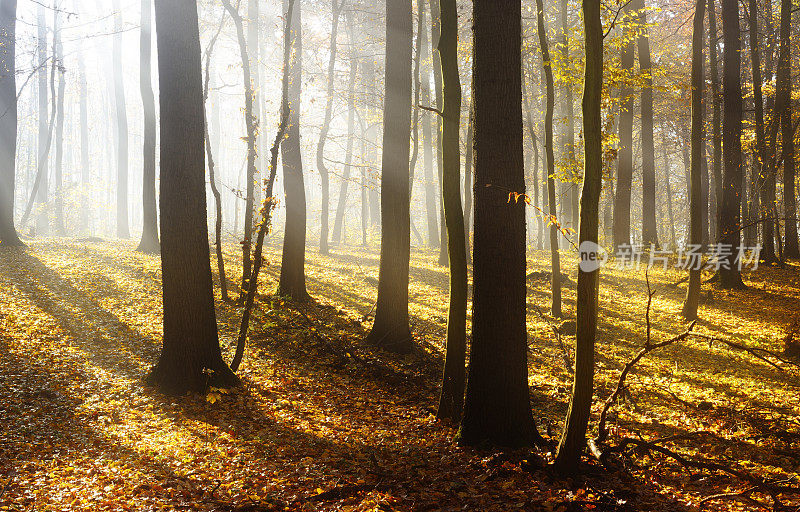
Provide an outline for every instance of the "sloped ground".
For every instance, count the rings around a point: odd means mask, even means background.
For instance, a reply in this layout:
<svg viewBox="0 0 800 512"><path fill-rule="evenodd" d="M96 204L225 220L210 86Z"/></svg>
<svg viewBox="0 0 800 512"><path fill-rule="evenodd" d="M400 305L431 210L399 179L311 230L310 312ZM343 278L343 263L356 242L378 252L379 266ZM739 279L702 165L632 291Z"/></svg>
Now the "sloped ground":
<svg viewBox="0 0 800 512"><path fill-rule="evenodd" d="M412 325L421 350L406 359L373 352L360 343L369 325L376 292L378 252L350 247L334 248L331 257L308 251L309 290L318 302L300 306L262 295L241 375L246 386L233 392L173 399L142 386L142 378L159 355L161 326L160 260L132 252L134 243L81 243L52 240L31 243L27 250L0 249L0 510L663 510L696 510L705 496L745 489L747 485L722 475L691 475L660 455L633 457L630 476L609 475L591 463L590 477L574 481L555 478L541 465L549 456L462 449L453 443L454 430L433 418L445 322L447 279L432 253L414 250L411 271ZM798 478L798 375L791 367L783 372L750 355L700 340L689 340L648 356L629 379L629 399L615 411L614 434L650 438L677 435L670 448L692 457L709 458L763 477ZM698 331L777 351L800 308L800 271L794 265L786 269L760 269L747 276L750 291L706 293ZM646 292L643 273L609 269L603 273L596 407L609 395L621 367L644 343ZM538 314L549 306L548 280L533 275L529 283L530 382L535 416L556 437L568 401L571 378L548 319ZM679 272L653 270L650 278L656 292L651 313L654 341L684 331L678 316L684 289L670 285L683 277ZM225 357L230 360L240 309L218 302L218 314ZM703 503L704 509L754 510L754 505L722 498ZM273 291L278 268L273 263L261 282L265 292ZM533 255L530 271L546 272L549 258L544 253ZM565 310L574 312L574 287L566 285ZM231 245L227 258L232 277L240 271ZM272 263L280 262L277 246L268 250Z"/></svg>

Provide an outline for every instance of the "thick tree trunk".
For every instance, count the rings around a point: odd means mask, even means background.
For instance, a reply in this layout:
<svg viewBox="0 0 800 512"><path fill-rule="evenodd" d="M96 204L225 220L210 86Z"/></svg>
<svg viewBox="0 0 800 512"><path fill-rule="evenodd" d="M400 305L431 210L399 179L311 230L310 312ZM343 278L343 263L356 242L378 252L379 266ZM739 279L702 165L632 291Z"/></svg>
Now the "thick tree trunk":
<svg viewBox="0 0 800 512"><path fill-rule="evenodd" d="M702 168L705 112L703 101L705 91L704 62L704 30L705 0L697 0L694 17L692 48L692 68L691 81L692 120L690 188L690 244L695 245L702 244L702 220L701 211L705 206L702 202ZM701 288L701 267L690 264L689 275L689 284L686 297L683 305L682 316L688 320L696 320Z"/></svg>
<svg viewBox="0 0 800 512"><path fill-rule="evenodd" d="M203 91L197 5L195 0L155 0L160 95L160 128L161 132L160 183L164 325L163 345L160 359L149 375L148 382L169 393L182 394L188 391L203 392L208 386L225 387L237 384L238 380L221 358L212 289L205 197L204 126Z"/></svg>
<svg viewBox="0 0 800 512"><path fill-rule="evenodd" d="M737 0L722 0L723 39L725 48L723 74L724 124L723 123L724 166L722 202L719 221L719 240L728 250L720 258L722 265L720 276L723 288L744 288L744 284L736 261L741 239L741 218L742 168L741 141L743 106L741 80L741 46L739 20L739 5Z"/></svg>
<svg viewBox="0 0 800 512"><path fill-rule="evenodd" d="M634 106L634 92L629 83L632 76L634 61L634 39L627 34L628 39L622 49L621 64L621 71L626 74L623 78L624 82L620 92L621 101L619 126L618 127L619 145L613 223L613 242L615 247L630 244L632 179L633 171L633 128ZM623 16L630 20L631 14L631 4L625 4ZM631 31L629 24L625 26L625 31Z"/></svg>
<svg viewBox="0 0 800 512"><path fill-rule="evenodd" d="M156 144L156 127L155 102L151 74L151 41L152 37L151 0L141 0L140 62L140 89L143 103L144 121L143 160L143 226L142 237L137 250L146 253L154 254L160 252L155 185L156 162L155 158Z"/></svg>
<svg viewBox="0 0 800 512"><path fill-rule="evenodd" d="M795 170L795 151L792 101L791 96L791 59L790 48L792 5L791 0L781 0L780 50L777 82L779 99L776 103L776 113L781 117L783 157L784 192L785 230L785 244L784 257L794 259L800 258L800 249L798 245L798 239Z"/></svg>
<svg viewBox="0 0 800 512"><path fill-rule="evenodd" d="M321 181L321 205L319 250L321 254L328 254L330 199L330 182L329 173L324 158L324 150L332 118L333 97L335 77L335 66L337 55L337 39L340 14L344 1L332 0L331 6L332 18L330 48L328 67L325 114L316 151L316 162Z"/></svg>
<svg viewBox="0 0 800 512"><path fill-rule="evenodd" d="M529 446L539 441L531 410L527 374L526 291L525 279L526 257L525 203L514 194L525 194L521 76L521 0L474 0L473 5L473 31L474 51L472 93L474 113L475 228L472 342L464 413L460 431L460 442L469 445L487 444L511 447Z"/></svg>
<svg viewBox="0 0 800 512"><path fill-rule="evenodd" d="M439 44L439 53L441 58L443 82L443 120L442 143L443 167L443 199L448 245L450 294L447 327L445 365L437 414L437 418L461 421L465 384L466 342L466 319L468 294L466 246L463 242L465 234L460 187L460 122L462 95L458 64L458 17L456 0L440 0L441 37Z"/></svg>
<svg viewBox="0 0 800 512"><path fill-rule="evenodd" d="M16 81L16 66L15 62L16 50L16 22L17 0L1 0L0 5L0 62L0 112L4 113L0 118L0 246L9 247L22 245L15 228L14 219L16 142L18 113Z"/></svg>
<svg viewBox="0 0 800 512"><path fill-rule="evenodd" d="M546 86L545 140L547 200L549 217L548 221L549 229L549 243L551 254L551 315L555 317L562 317L560 266L560 258L558 242L559 232L557 221L556 197L553 138L554 92L554 79L544 18L543 0L537 0L537 28Z"/></svg>
<svg viewBox="0 0 800 512"><path fill-rule="evenodd" d="M603 35L600 0L583 0L583 15L585 26L585 70L583 99L584 165L584 182L581 197L579 240L581 244L581 260L586 261L583 256L591 254L598 241L599 201L602 185L602 138L601 111L603 75ZM576 305L577 323L575 357L575 372L572 397L566 418L566 423L554 463L555 467L563 473L575 473L585 446L585 437L592 403L595 343L597 327L599 281L599 268L579 268Z"/></svg>
<svg viewBox="0 0 800 512"><path fill-rule="evenodd" d="M410 141L412 85L412 52L413 28L411 0L394 0L386 4L386 89L383 119L383 143L381 193L381 213L382 231L378 294L375 319L372 329L367 338L368 342L384 349L402 353L410 352L412 348L408 311L408 293L410 246L409 159Z"/></svg>
<svg viewBox="0 0 800 512"><path fill-rule="evenodd" d="M129 229L128 208L128 126L126 102L122 64L122 38L123 24L120 0L113 0L114 18L113 59L114 88L116 115L117 151L116 215L116 237L125 239L130 237Z"/></svg>
<svg viewBox="0 0 800 512"><path fill-rule="evenodd" d="M659 244L656 225L656 183L654 138L652 68L647 24L646 8L644 0L637 0L636 10L638 10L639 26L637 42L640 70L644 83L641 93L641 132L642 154L642 240L644 244Z"/></svg>
<svg viewBox="0 0 800 512"><path fill-rule="evenodd" d="M292 59L289 70L290 80L288 95L288 125L285 139L281 146L284 182L284 188L286 196L286 219L278 294L301 302L309 299L305 281L306 205L300 135L300 102L302 71L302 39L301 2L295 2L291 22ZM284 9L287 9L288 0L284 0Z"/></svg>

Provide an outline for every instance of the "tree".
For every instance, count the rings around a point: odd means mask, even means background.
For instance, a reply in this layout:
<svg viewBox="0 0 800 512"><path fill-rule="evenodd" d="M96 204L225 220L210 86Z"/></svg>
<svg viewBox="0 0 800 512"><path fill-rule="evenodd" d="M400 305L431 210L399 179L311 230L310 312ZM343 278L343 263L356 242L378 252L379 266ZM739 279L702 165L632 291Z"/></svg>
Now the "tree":
<svg viewBox="0 0 800 512"><path fill-rule="evenodd" d="M435 188L433 172L433 145L431 123L429 112L425 111L421 117L422 130L425 207L427 223L428 242L430 247L439 248L441 241ZM425 2L419 2L420 30L418 35L420 51L420 56L428 54L428 32L426 22ZM430 69L426 66L422 74L420 100L422 105L428 106L431 100L430 79Z"/></svg>
<svg viewBox="0 0 800 512"><path fill-rule="evenodd" d="M538 34L546 84L545 143L548 205L549 223L549 234L551 257L551 315L555 317L562 317L561 299L560 258L558 247L559 228L555 220L557 220L553 138L554 94L554 81L548 41L544 18L543 0L537 0L537 18Z"/></svg>
<svg viewBox="0 0 800 512"><path fill-rule="evenodd" d="M646 9L644 0L637 0L636 8L639 16L639 22L637 42L640 70L644 83L641 93L641 131L642 153L642 240L644 244L658 244L658 240L656 224L656 184L654 139L652 67L650 51L649 36L647 30L647 20Z"/></svg>
<svg viewBox="0 0 800 512"><path fill-rule="evenodd" d="M739 3L735 0L722 0L723 39L724 43L723 92L724 111L723 128L724 170L723 179L722 202L719 214L719 241L725 249L720 255L720 277L722 288L745 288L736 260L740 245L741 225L742 161L742 149L741 142L743 106L741 80L741 46L739 20Z"/></svg>
<svg viewBox="0 0 800 512"><path fill-rule="evenodd" d="M58 86L56 108L55 142L54 181L54 214L53 218L55 235L65 236L64 213L63 156L64 152L64 97L66 86L64 74L63 53L63 46L61 40L60 20L57 16L54 21L53 37L54 53L55 59L53 65L58 69Z"/></svg>
<svg viewBox="0 0 800 512"><path fill-rule="evenodd" d="M621 102L618 129L619 143L616 188L614 198L613 225L613 242L615 247L630 244L630 217L633 165L633 128L634 106L634 92L629 82L634 64L634 38L626 34L626 41L622 49L621 64L621 71L626 74L620 92ZM626 31L631 31L631 4L627 3L623 8L623 16L628 22L625 26Z"/></svg>
<svg viewBox="0 0 800 512"><path fill-rule="evenodd" d="M89 141L88 112L88 85L86 75L85 65L81 48L78 55L79 91L80 142L81 146L80 156L81 168L81 195L79 233L84 234L89 233L89 220L90 214L89 209L88 198L91 179L90 178Z"/></svg>
<svg viewBox="0 0 800 512"><path fill-rule="evenodd" d="M785 227L785 250L784 254L786 258L800 258L800 249L798 245L797 214L795 180L795 159L793 113L791 93L791 66L790 43L792 18L792 0L781 0L780 34L780 49L778 66L776 111L781 120L782 133L784 190Z"/></svg>
<svg viewBox="0 0 800 512"><path fill-rule="evenodd" d="M703 240L701 210L705 207L702 201L701 178L701 169L704 132L705 110L703 106L703 98L705 91L705 81L703 65L704 61L703 45L704 31L705 0L697 0L694 17L692 47L692 78L691 86L692 114L691 156L690 217L690 244L697 246L701 245ZM702 268L698 265L690 267L689 284L681 315L688 320L696 320L701 288L701 276Z"/></svg>
<svg viewBox="0 0 800 512"><path fill-rule="evenodd" d="M585 26L585 63L584 89L582 105L584 141L584 181L581 197L579 237L582 261L598 246L599 202L602 185L602 135L601 110L603 79L603 35L600 0L583 0L583 15ZM577 322L575 357L575 372L572 396L566 418L566 424L559 444L554 466L563 473L575 473L586 442L585 438L591 407L593 391L594 350L597 327L599 281L599 268L590 267L585 270L581 264L578 273L576 308Z"/></svg>
<svg viewBox="0 0 800 512"><path fill-rule="evenodd" d="M712 138L713 142L712 149L713 162L712 173L714 184L714 189L711 195L713 207L711 207L710 240L718 240L719 234L719 219L722 202L722 120L722 97L718 69L718 40L716 7L716 0L708 0L709 38L709 66L712 89Z"/></svg>
<svg viewBox="0 0 800 512"><path fill-rule="evenodd" d="M47 212L48 188L48 162L53 122L48 123L47 42L47 27L44 4L39 4L37 10L37 42L38 70L37 74L38 82L38 140L37 183L34 184L37 210L35 232L41 236L45 236L49 230L49 224ZM25 217L20 225L25 225Z"/></svg>
<svg viewBox="0 0 800 512"><path fill-rule="evenodd" d="M381 186L381 221L382 225L378 293L374 323L367 337L368 342L386 350L405 354L412 350L412 344L408 313L408 292L410 249L410 221L409 166L412 86L412 51L413 29L411 0L394 0L386 4L386 54L385 77L386 88L383 116L383 144Z"/></svg>
<svg viewBox="0 0 800 512"><path fill-rule="evenodd" d="M0 73L0 112L4 113L0 118L0 246L19 246L23 245L17 234L14 224L15 165L17 128L16 69L16 22L17 0L1 0L0 5Z"/></svg>
<svg viewBox="0 0 800 512"><path fill-rule="evenodd" d="M345 213L352 166L353 154L355 120L357 112L356 107L355 84L357 76L359 59L358 52L358 44L356 40L353 22L352 10L348 10L345 15L348 35L351 50L350 59L350 67L348 81L348 89L347 109L348 113L347 132L347 138L344 168L341 180L333 233L333 238L337 243L342 241L344 228Z"/></svg>
<svg viewBox="0 0 800 512"><path fill-rule="evenodd" d="M434 85L436 108L441 112L443 108L443 80L440 49L441 29L442 22L440 18L440 0L428 0L431 17L431 36ZM439 253L438 264L442 266L448 265L447 233L444 209L444 205L440 200L439 217ZM443 188L443 155L442 138L443 120L439 114L433 118L436 127L437 151L437 164L440 192Z"/></svg>
<svg viewBox="0 0 800 512"><path fill-rule="evenodd" d="M117 178L116 191L117 213L116 226L117 238L129 238L128 205L128 124L122 64L122 40L123 24L120 0L113 0L114 16L113 61L114 88L116 115L117 145Z"/></svg>
<svg viewBox="0 0 800 512"><path fill-rule="evenodd" d="M333 92L335 77L335 66L337 54L337 39L340 14L344 1L332 0L331 8L332 14L332 23L328 69L326 103L324 118L317 146L316 161L321 180L322 205L321 209L319 250L321 254L328 254L330 198L330 184L329 173L324 160L324 150L332 118Z"/></svg>
<svg viewBox="0 0 800 512"><path fill-rule="evenodd" d="M180 394L190 391L203 392L207 386L226 387L236 385L239 381L221 358L212 287L205 200L204 119L201 54L196 0L155 0L160 95L160 223L162 239L162 257L164 330L162 351L158 362L149 375L147 381L168 393Z"/></svg>
<svg viewBox="0 0 800 512"><path fill-rule="evenodd" d="M445 365L437 416L457 421L461 419L465 382L466 336L466 319L468 292L466 247L464 243L465 232L460 189L460 120L462 96L458 64L458 20L456 0L440 0L441 34L439 44L443 79L442 142L443 168L442 194L447 232L450 290L447 326Z"/></svg>
<svg viewBox="0 0 800 512"><path fill-rule="evenodd" d="M152 5L151 0L141 0L140 58L140 88L143 105L144 119L143 164L143 225L142 238L136 250L146 253L154 254L159 252L160 248L158 236L156 196L155 191L155 181L156 163L155 159L156 143L156 127L155 104L151 75L151 42L152 24L151 19Z"/></svg>
<svg viewBox="0 0 800 512"><path fill-rule="evenodd" d="M289 110L286 138L281 147L284 181L284 188L286 196L286 220L278 294L299 301L305 301L309 299L305 281L306 202L300 140L300 101L302 70L302 38L301 3L296 1L291 20L291 35L292 57L289 70L290 78L288 102ZM286 9L288 0L283 0Z"/></svg>
<svg viewBox="0 0 800 512"><path fill-rule="evenodd" d="M245 115L247 154L246 173L246 193L242 250L243 273L239 300L243 301L248 287L252 266L251 258L255 191L257 149L256 148L258 132L258 120L255 110L255 100L254 85L251 72L251 61L247 51L249 51L245 35L243 21L238 9L239 5L233 6L229 0L223 0L223 4L233 20L236 31L242 64L245 100Z"/></svg>
<svg viewBox="0 0 800 512"><path fill-rule="evenodd" d="M474 279L472 340L464 412L459 435L460 442L467 445L488 444L511 447L530 446L539 440L532 414L528 387L525 272L526 264L525 194L521 76L521 1L474 0L473 5L473 81L475 202L473 268Z"/></svg>

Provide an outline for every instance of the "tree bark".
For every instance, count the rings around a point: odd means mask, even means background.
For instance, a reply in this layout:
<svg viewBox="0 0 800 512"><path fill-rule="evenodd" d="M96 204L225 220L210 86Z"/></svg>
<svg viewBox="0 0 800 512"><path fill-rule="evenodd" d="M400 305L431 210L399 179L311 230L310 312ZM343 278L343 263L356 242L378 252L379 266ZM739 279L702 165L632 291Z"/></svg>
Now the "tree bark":
<svg viewBox="0 0 800 512"><path fill-rule="evenodd" d="M155 185L156 162L155 158L156 144L156 127L155 100L152 85L151 56L152 22L151 0L141 0L140 64L140 89L143 103L144 123L143 158L143 226L142 237L137 250L145 253L154 254L160 252Z"/></svg>
<svg viewBox="0 0 800 512"><path fill-rule="evenodd" d="M443 83L442 138L443 172L443 199L448 246L450 292L447 327L445 365L437 414L438 418L460 421L463 405L465 382L466 342L466 319L468 292L466 247L463 242L465 234L460 187L461 183L460 166L460 122L462 95L458 64L458 17L456 0L440 0L441 37L439 43L439 52L441 59Z"/></svg>
<svg viewBox="0 0 800 512"><path fill-rule="evenodd" d="M202 392L209 386L226 387L238 384L238 380L221 358L213 296L205 202L204 119L201 56L196 0L155 0L160 95L160 128L161 132L160 191L164 325L163 345L160 359L148 377L148 382L169 393L182 394L189 391Z"/></svg>
<svg viewBox="0 0 800 512"><path fill-rule="evenodd" d="M798 248L798 239L796 193L795 150L792 101L791 96L791 59L790 48L792 5L791 0L781 0L780 47L777 82L778 90L778 100L776 104L776 113L781 117L783 155L784 195L785 231L785 240L784 257L794 259L800 258L800 248Z"/></svg>
<svg viewBox="0 0 800 512"><path fill-rule="evenodd" d="M422 131L424 186L428 241L429 247L438 248L441 242L440 238L436 188L433 171L433 144L430 111L424 110L421 116ZM425 20L425 2L420 2L419 7L420 25L421 29L419 36L421 55L428 55L428 29ZM430 68L424 67L420 99L420 103L425 106L429 106L431 102L430 75Z"/></svg>
<svg viewBox="0 0 800 512"><path fill-rule="evenodd" d="M436 108L441 112L443 108L443 81L440 48L439 49L441 35L440 0L428 0L431 16L431 31L432 57ZM448 250L447 233L443 200L439 204L439 253L438 264L442 266L448 266ZM440 115L434 115L433 120L436 127L437 155L437 164L440 198L443 188L443 167L443 149L442 145L443 135L443 121Z"/></svg>
<svg viewBox="0 0 800 512"><path fill-rule="evenodd" d="M722 205L723 188L722 181L722 97L718 69L718 35L717 31L716 0L708 0L709 38L709 52L710 72L712 88L712 104L713 108L712 117L713 162L712 171L714 186L711 212L713 219L710 239L716 241L720 240L720 212Z"/></svg>
<svg viewBox="0 0 800 512"><path fill-rule="evenodd" d="M366 338L368 342L386 350L402 353L410 352L413 346L410 333L408 311L408 296L410 240L409 164L412 86L412 52L413 28L411 0L394 0L386 4L386 89L383 119L383 144L381 190L381 222L382 226L379 280L375 320L371 331Z"/></svg>
<svg viewBox="0 0 800 512"><path fill-rule="evenodd" d="M579 236L582 260L585 253L598 243L599 201L602 184L602 135L601 112L603 77L603 33L600 0L583 0L583 15L585 26L585 71L582 107L583 112L584 152L584 182L581 199ZM594 356L597 325L599 281L599 268L588 272L579 267L576 302L577 324L575 354L575 372L572 397L566 418L565 428L559 444L554 464L560 472L568 474L577 472L580 456L586 444L586 433L591 407L593 391Z"/></svg>
<svg viewBox="0 0 800 512"><path fill-rule="evenodd" d="M741 80L741 47L739 17L739 5L737 0L722 0L723 37L725 50L724 55L723 81L724 119L723 129L724 165L722 200L719 222L719 241L729 248L731 254L724 254L719 258L723 265L720 270L721 286L728 289L745 287L737 264L736 257L740 246L742 174L741 140L743 107Z"/></svg>
<svg viewBox="0 0 800 512"><path fill-rule="evenodd" d="M278 294L302 302L310 298L306 289L305 276L306 206L300 135L300 102L302 71L302 41L301 2L295 2L291 22L292 57L289 69L290 77L288 96L288 123L286 137L281 146L284 182L284 188L286 196L286 219ZM286 10L288 0L284 0L284 7Z"/></svg>
<svg viewBox="0 0 800 512"><path fill-rule="evenodd" d="M23 245L17 234L14 223L15 177L16 146L18 115L16 80L16 22L17 0L1 0L0 5L0 69L0 125L0 246L11 247Z"/></svg>
<svg viewBox="0 0 800 512"><path fill-rule="evenodd" d="M703 102L705 91L704 62L704 30L705 0L697 0L694 17L692 47L691 100L692 104L691 111L692 134L691 138L690 203L690 244L697 246L703 242L701 209L703 209L701 184L702 178L702 168L705 113ZM701 288L701 274L702 270L699 265L689 268L689 284L681 315L688 320L696 320Z"/></svg>
<svg viewBox="0 0 800 512"><path fill-rule="evenodd" d="M473 5L473 71L472 94L474 113L475 226L472 342L465 405L459 438L461 443L473 446L483 444L511 447L530 446L539 440L531 410L527 376L526 289L525 278L526 256L525 203L518 194L525 194L521 76L521 0L474 0Z"/></svg>

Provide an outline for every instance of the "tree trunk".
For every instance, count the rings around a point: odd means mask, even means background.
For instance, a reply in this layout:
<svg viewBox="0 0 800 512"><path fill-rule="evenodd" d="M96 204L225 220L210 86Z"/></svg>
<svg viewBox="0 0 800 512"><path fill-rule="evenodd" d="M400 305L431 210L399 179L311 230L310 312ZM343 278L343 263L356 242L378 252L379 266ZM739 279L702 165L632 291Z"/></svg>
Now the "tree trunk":
<svg viewBox="0 0 800 512"><path fill-rule="evenodd" d="M776 113L781 117L783 157L784 193L785 227L785 241L784 257L794 259L800 258L800 248L798 248L797 209L796 203L795 160L793 112L791 94L791 61L790 48L792 5L791 0L781 0L780 48L777 83L779 99L776 103Z"/></svg>
<svg viewBox="0 0 800 512"><path fill-rule="evenodd" d="M243 270L239 301L243 301L252 269L251 255L254 211L257 149L258 120L255 111L255 104L254 85L251 73L251 62L242 18L237 9L227 0L222 0L235 25L242 64L245 101L245 115L247 154L246 165L246 190L242 248L242 254Z"/></svg>
<svg viewBox="0 0 800 512"><path fill-rule="evenodd" d="M621 101L619 126L618 127L619 144L615 198L613 221L613 242L615 247L630 245L632 176L633 172L633 128L634 106L634 92L630 84L634 63L634 38L626 33L626 42L622 49L621 64L621 70L625 74L620 92ZM623 9L623 17L629 20L631 15L631 4L626 4ZM626 32L631 31L630 22L624 26Z"/></svg>
<svg viewBox="0 0 800 512"><path fill-rule="evenodd" d="M443 81L440 50L439 46L441 35L440 0L428 0L431 16L431 31L432 57L436 108L441 112L443 108ZM444 208L444 204L442 200L443 182L443 148L442 144L443 134L443 121L441 115L436 115L432 117L436 127L437 153L437 165L440 197L439 208L439 253L438 264L442 266L448 266L448 250L447 233Z"/></svg>
<svg viewBox="0 0 800 512"><path fill-rule="evenodd" d="M328 73L325 114L317 146L316 161L321 180L321 206L319 250L321 254L328 254L330 198L330 182L329 173L324 160L324 149L330 127L332 117L333 97L335 77L335 66L337 55L337 39L340 14L344 1L332 0L331 6L332 18Z"/></svg>
<svg viewBox="0 0 800 512"><path fill-rule="evenodd" d="M66 87L63 63L63 47L61 41L61 30L59 20L56 16L53 39L55 60L54 65L58 66L58 85L56 109L55 143L54 180L54 231L57 236L65 236L66 232L64 221L64 195L63 172L64 137L64 96Z"/></svg>
<svg viewBox="0 0 800 512"><path fill-rule="evenodd" d="M472 169L473 165L473 145L474 123L474 115L471 103L470 105L468 126L466 140L465 162L464 185L464 215L465 237L466 257L468 265L472 263L471 228L473 209L473 198L472 193L474 182Z"/></svg>
<svg viewBox="0 0 800 512"><path fill-rule="evenodd" d="M348 127L345 160L344 169L341 182L334 227L333 238L337 243L343 241L343 231L352 164L353 154L356 109L355 96L355 84L359 61L357 53L358 43L355 39L352 23L352 13L348 10L347 17L347 22L350 46L351 47L350 68L348 82Z"/></svg>
<svg viewBox="0 0 800 512"><path fill-rule="evenodd" d="M554 83L551 59L544 18L544 10L542 0L537 0L537 18L538 34L546 85L545 143L547 188L549 215L548 223L549 227L549 242L551 254L551 290L552 294L551 307L551 315L555 317L562 317L560 266L560 258L558 241L559 231L557 222L556 198L553 137L554 93Z"/></svg>
<svg viewBox="0 0 800 512"><path fill-rule="evenodd" d="M585 70L583 99L584 165L584 182L581 198L579 239L581 244L581 263L592 263L583 256L592 254L598 241L599 199L602 186L602 151L601 96L603 80L603 35L600 0L583 0L583 15L585 26ZM599 268L590 265L585 268L579 268L576 305L577 322L575 357L575 372L572 397L566 418L566 423L554 463L559 472L568 474L577 472L580 456L585 446L585 438L592 402L595 342L597 325L599 278Z"/></svg>
<svg viewBox="0 0 800 512"><path fill-rule="evenodd" d="M521 76L521 1L474 0L473 5L473 71L472 94L474 113L475 227L472 344L464 413L460 431L460 443L473 446L484 444L511 447L529 446L539 441L531 410L527 374L526 291L525 277L526 255L525 203L515 194L525 194Z"/></svg>
<svg viewBox="0 0 800 512"><path fill-rule="evenodd" d="M712 171L714 183L714 189L711 212L713 217L711 240L720 241L720 213L722 205L723 188L722 180L722 95L718 71L718 36L717 31L716 0L708 0L709 38L709 58L713 100L712 127L713 151L713 164Z"/></svg>
<svg viewBox="0 0 800 512"><path fill-rule="evenodd" d="M705 85L704 68L704 30L705 0L697 0L694 17L693 29L692 52L691 97L692 105L691 167L690 176L691 180L690 195L690 245L702 244L702 218L700 210L704 208L702 201L701 178L702 171L701 167L704 133L705 110L703 103ZM688 320L696 320L701 288L701 267L690 263L689 276L689 284L681 315Z"/></svg>
<svg viewBox="0 0 800 512"><path fill-rule="evenodd" d="M291 22L292 59L289 70L290 80L288 95L288 124L286 137L281 146L284 181L284 188L286 196L286 219L278 294L301 302L309 299L305 281L306 205L300 135L300 102L302 71L302 41L301 2L295 2ZM285 10L288 0L284 0Z"/></svg>
<svg viewBox="0 0 800 512"><path fill-rule="evenodd" d="M4 113L0 118L0 246L10 247L23 245L19 238L14 225L15 177L16 146L18 111L16 81L16 22L17 0L1 0L0 5L0 37L2 41L0 48L0 112Z"/></svg>
<svg viewBox="0 0 800 512"><path fill-rule="evenodd" d="M79 94L81 161L81 199L79 229L79 234L84 235L90 233L90 208L88 199L90 194L91 183L89 149L88 106L88 86L82 50L78 53L79 81Z"/></svg>
<svg viewBox="0 0 800 512"><path fill-rule="evenodd" d="M152 37L151 6L151 0L141 0L140 66L140 89L143 103L144 121L143 158L143 226L142 237L137 250L146 253L154 254L160 252L155 185L156 162L155 158L156 144L156 127L155 102L151 76L151 41Z"/></svg>
<svg viewBox="0 0 800 512"><path fill-rule="evenodd" d="M579 208L578 187L576 180L580 178L576 167L575 148L575 133L574 96L570 82L567 78L564 82L564 116L566 120L566 130L564 134L564 164L567 168L567 175L569 179L566 185L568 197L569 211L563 220L564 224L576 229L579 216ZM561 47L563 63L570 63L569 46L569 21L568 12L569 4L568 0L562 0L560 12L562 25L561 40Z"/></svg>
<svg viewBox="0 0 800 512"><path fill-rule="evenodd" d="M723 74L724 123L723 128L724 160L723 191L719 222L719 241L729 248L731 254L724 254L719 258L723 265L720 271L721 285L727 289L745 287L737 263L737 255L740 244L741 213L740 206L742 187L742 166L741 143L743 103L741 81L741 48L739 18L739 6L737 0L722 0L723 39L725 48Z"/></svg>
<svg viewBox="0 0 800 512"><path fill-rule="evenodd" d="M48 119L47 46L47 27L44 5L40 4L37 9L37 48L39 69L37 73L38 83L38 143L37 176L38 186L34 185L36 197L36 222L35 233L40 236L47 236L49 229L49 224L47 208L48 196L48 163L50 144L49 128ZM21 225L25 224L24 219Z"/></svg>
<svg viewBox="0 0 800 512"><path fill-rule="evenodd" d="M655 150L654 146L652 69L649 40L647 29L646 7L644 0L636 0L639 22L637 42L640 70L644 83L641 93L641 132L642 154L642 240L645 245L659 244L656 226L656 213L655 209L656 197Z"/></svg>
<svg viewBox="0 0 800 512"><path fill-rule="evenodd" d="M443 123L442 140L443 170L443 200L447 230L450 290L446 342L446 357L437 417L460 422L463 405L465 382L466 344L466 319L468 292L466 247L463 242L465 234L460 187L461 183L460 168L460 122L462 95L458 64L458 25L457 0L440 0L441 36L438 49L441 59L443 82Z"/></svg>
<svg viewBox="0 0 800 512"><path fill-rule="evenodd" d="M160 128L161 132L160 191L164 324L163 346L160 358L148 377L148 382L169 393L182 394L189 391L202 392L209 386L225 387L237 384L238 380L221 358L212 288L205 199L204 121L201 55L196 0L155 0L160 95Z"/></svg>
<svg viewBox="0 0 800 512"><path fill-rule="evenodd" d="M385 77L386 89L383 119L383 146L381 186L381 222L382 226L379 280L375 320L371 331L367 337L369 343L390 351L406 353L412 350L408 311L408 296L410 240L409 166L412 88L412 51L413 29L411 0L395 0L386 4L386 54Z"/></svg>
<svg viewBox="0 0 800 512"><path fill-rule="evenodd" d="M433 144L430 113L426 110L422 113L420 121L422 125L423 164L424 180L425 206L427 224L428 242L430 247L438 248L441 242L440 238L436 187L433 172ZM419 2L420 25L421 29L419 36L421 55L428 55L428 33L427 26L424 22L425 14L425 2ZM420 103L425 106L430 106L431 101L430 78L430 68L424 67L420 99Z"/></svg>
<svg viewBox="0 0 800 512"><path fill-rule="evenodd" d="M526 76L523 72L522 82L523 98L525 109L525 123L528 129L529 135L533 149L533 174L531 178L534 188L532 203L538 231L537 236L538 249L541 249L542 228L540 211L537 212L539 192L538 169L539 155L537 139L532 118L532 108L530 99L527 91ZM528 229L532 231L532 226Z"/></svg>
<svg viewBox="0 0 800 512"><path fill-rule="evenodd" d="M114 18L113 59L114 89L116 112L117 153L117 169L116 198L117 205L116 232L118 238L126 239L130 237L129 230L128 207L128 124L122 62L122 40L123 24L120 0L113 0Z"/></svg>

